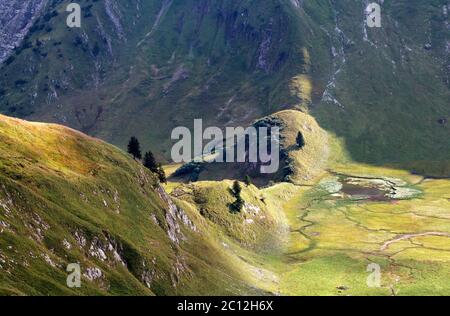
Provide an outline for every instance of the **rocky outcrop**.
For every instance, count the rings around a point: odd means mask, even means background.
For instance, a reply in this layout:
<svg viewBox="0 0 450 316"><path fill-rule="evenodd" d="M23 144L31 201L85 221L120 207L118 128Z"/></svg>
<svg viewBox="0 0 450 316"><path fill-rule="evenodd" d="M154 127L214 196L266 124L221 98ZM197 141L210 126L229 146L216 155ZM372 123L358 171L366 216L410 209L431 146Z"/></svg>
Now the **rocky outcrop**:
<svg viewBox="0 0 450 316"><path fill-rule="evenodd" d="M0 63L4 61L16 47L17 47L27 34L31 26L46 4L48 0L31 0L27 1L17 0L0 0Z"/></svg>
<svg viewBox="0 0 450 316"><path fill-rule="evenodd" d="M197 228L184 211L176 206L168 195L163 188L159 187L156 190L156 191L161 199L167 204L166 216L166 220L168 228L167 233L171 241L176 244L179 244L181 240L185 240L185 237L180 228L179 221L188 228L192 231L196 232Z"/></svg>

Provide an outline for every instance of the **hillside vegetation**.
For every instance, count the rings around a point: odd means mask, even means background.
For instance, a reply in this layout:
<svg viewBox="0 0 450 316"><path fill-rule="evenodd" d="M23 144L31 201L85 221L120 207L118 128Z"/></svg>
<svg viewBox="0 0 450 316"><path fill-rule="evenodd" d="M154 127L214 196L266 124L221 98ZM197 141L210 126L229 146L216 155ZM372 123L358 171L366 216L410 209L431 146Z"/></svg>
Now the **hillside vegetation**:
<svg viewBox="0 0 450 316"><path fill-rule="evenodd" d="M215 200L206 203L215 203L212 209L205 204L200 211L193 200L173 202L151 173L145 170L143 166L115 147L61 126L27 122L0 116L0 293L9 295L108 294L144 295L203 294L262 294L273 289L256 285L260 280L258 269L243 261L229 249L233 244L238 249L259 249L271 244L274 249L281 239L276 232L283 222L258 199L257 189L244 188L243 194L247 201L248 213L231 214L226 201L232 201L232 195L227 193L227 183L209 186L218 192ZM66 286L66 266L71 263L79 263L83 272L82 287L71 289ZM203 194L200 188L192 197L197 198ZM273 232L272 236L264 234L267 230Z"/></svg>
<svg viewBox="0 0 450 316"><path fill-rule="evenodd" d="M142 165L115 147L61 126L27 122L0 116L0 270L0 293L10 295L55 295L59 294L104 295L171 295L175 294L270 295L414 295L450 293L446 280L450 274L447 241L450 236L450 183L447 179L431 180L402 170L369 166L350 161L336 136L314 129L305 134L306 143L314 147L313 134L326 136L328 158L321 156L323 165L308 174L301 171L308 166L308 146L302 154L296 151L292 154L297 184L280 183L261 189L251 184L241 183L243 205L239 211L231 207L236 198L231 180L184 183L171 182L162 188L154 175L143 169ZM71 289L66 286L66 268L69 263L80 263L83 274L81 288ZM283 137L289 141L289 131L300 130L313 122L305 116L279 113L290 124ZM367 286L370 264L377 264L381 271L379 287Z"/></svg>
<svg viewBox="0 0 450 316"><path fill-rule="evenodd" d="M4 39L0 47L22 42L0 66L0 113L15 117L0 116L0 294L13 295L413 295L449 294L450 182L450 91L449 4L447 0L386 0L382 2L382 28L369 29L364 22L365 0L241 0L78 1L82 7L82 28L66 27L66 0L39 0L31 15L27 7L18 13L34 18L33 26L22 28L20 38ZM193 172L175 178L179 165L166 165L170 182L164 185L138 161L123 152L131 135L138 137L144 148L151 148L158 161L170 161L171 131L178 126L190 127L200 117L204 126L232 127L258 125L281 127L281 166L277 174L263 176L253 173L250 164L218 164L194 165ZM78 262L82 270L82 288L70 288L66 285L67 265ZM370 287L366 281L375 265L381 271L379 284ZM36 120L46 123L31 123L21 119ZM14 5L0 7L10 12ZM305 144L297 144L300 133Z"/></svg>
<svg viewBox="0 0 450 316"><path fill-rule="evenodd" d="M350 154L356 161L380 165L391 163L420 172L436 174L434 164L449 161L449 63L448 0L408 0L382 1L382 27L371 29L365 26L363 13L367 1L333 0L221 1L217 0L97 1L81 1L83 12L82 26L79 30L66 28L66 1L48 0L44 9L22 44L0 68L0 111L8 115L67 125L125 148L130 135L135 135L162 158L168 159L171 145L170 132L176 126L192 127L194 118L203 118L205 125L226 126L248 125L257 119L285 109L309 109L321 127L343 139ZM423 165L426 160L433 160L433 164Z"/></svg>

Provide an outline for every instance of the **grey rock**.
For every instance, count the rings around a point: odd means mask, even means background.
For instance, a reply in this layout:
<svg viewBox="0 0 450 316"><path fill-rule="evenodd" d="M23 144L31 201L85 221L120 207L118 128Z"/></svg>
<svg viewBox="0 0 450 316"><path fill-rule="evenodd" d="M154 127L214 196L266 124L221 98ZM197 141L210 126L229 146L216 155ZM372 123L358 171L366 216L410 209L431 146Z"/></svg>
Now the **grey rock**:
<svg viewBox="0 0 450 316"><path fill-rule="evenodd" d="M23 40L36 19L40 14L47 3L48 0L30 0L26 1L20 0L0 0L0 63L7 59L11 53Z"/></svg>

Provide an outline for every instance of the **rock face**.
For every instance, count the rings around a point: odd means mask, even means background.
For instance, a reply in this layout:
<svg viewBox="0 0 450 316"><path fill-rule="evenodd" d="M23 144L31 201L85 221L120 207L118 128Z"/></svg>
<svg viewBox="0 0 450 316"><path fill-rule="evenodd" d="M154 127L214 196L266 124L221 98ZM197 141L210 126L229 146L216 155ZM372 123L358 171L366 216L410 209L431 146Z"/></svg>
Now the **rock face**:
<svg viewBox="0 0 450 316"><path fill-rule="evenodd" d="M169 237L172 242L178 245L181 240L185 240L185 237L182 232L178 221L180 221L187 227L191 230L195 232L197 231L197 228L193 222L189 218L184 211L176 206L162 187L157 187L156 191L161 199L167 204L167 208L165 216L168 228L167 233Z"/></svg>
<svg viewBox="0 0 450 316"><path fill-rule="evenodd" d="M31 0L27 1L17 0L0 0L0 63L4 61L14 49L14 48L18 46L25 36L36 18L41 12L48 0Z"/></svg>

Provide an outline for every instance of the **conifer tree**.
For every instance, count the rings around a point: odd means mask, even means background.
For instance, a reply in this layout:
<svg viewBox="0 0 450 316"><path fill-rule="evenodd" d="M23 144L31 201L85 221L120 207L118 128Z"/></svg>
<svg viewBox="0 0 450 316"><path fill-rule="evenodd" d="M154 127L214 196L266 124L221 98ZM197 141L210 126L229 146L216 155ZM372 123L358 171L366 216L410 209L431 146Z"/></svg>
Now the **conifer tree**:
<svg viewBox="0 0 450 316"><path fill-rule="evenodd" d="M143 162L144 166L157 175L161 183L167 183L167 179L165 173L165 172L161 164L157 162L152 152L148 151L144 156L144 160Z"/></svg>
<svg viewBox="0 0 450 316"><path fill-rule="evenodd" d="M245 180L244 180L247 187L251 185L252 183L251 179L249 175L246 175L245 178Z"/></svg>
<svg viewBox="0 0 450 316"><path fill-rule="evenodd" d="M302 133L300 132L299 131L296 139L296 143L299 148L303 148L305 145L305 141Z"/></svg>
<svg viewBox="0 0 450 316"><path fill-rule="evenodd" d="M140 144L137 138L133 136L134 137L131 137L129 142L128 145L128 153L132 155L134 159L141 159L142 157L140 146Z"/></svg>

